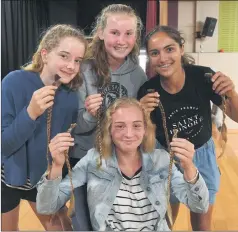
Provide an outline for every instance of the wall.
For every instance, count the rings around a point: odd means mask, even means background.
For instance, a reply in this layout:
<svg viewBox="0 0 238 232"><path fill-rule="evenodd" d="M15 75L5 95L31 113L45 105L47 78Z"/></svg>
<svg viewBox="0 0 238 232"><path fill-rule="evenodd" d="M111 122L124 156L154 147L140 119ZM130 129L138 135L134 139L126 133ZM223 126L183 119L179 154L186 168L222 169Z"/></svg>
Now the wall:
<svg viewBox="0 0 238 232"><path fill-rule="evenodd" d="M214 69L214 71L220 71L222 72L231 78L235 85L236 91L238 91L238 67L237 63L238 59L238 53L189 53L195 58L196 64L197 64L205 66L208 66ZM228 129L238 129L238 124L227 117L226 122Z"/></svg>
<svg viewBox="0 0 238 232"><path fill-rule="evenodd" d="M195 12L196 6L196 2L194 1L179 1L178 4L178 30L182 32L184 37L186 41L185 52L194 52L195 44L194 40L195 26L195 16L196 16Z"/></svg>
<svg viewBox="0 0 238 232"><path fill-rule="evenodd" d="M178 29L184 33L185 38L186 42L185 51L190 52L217 52L218 42L218 22L217 22L213 37L207 37L202 41L199 39L195 39L195 32L201 30L205 21L206 17L213 17L218 19L219 15L219 1L178 1Z"/></svg>

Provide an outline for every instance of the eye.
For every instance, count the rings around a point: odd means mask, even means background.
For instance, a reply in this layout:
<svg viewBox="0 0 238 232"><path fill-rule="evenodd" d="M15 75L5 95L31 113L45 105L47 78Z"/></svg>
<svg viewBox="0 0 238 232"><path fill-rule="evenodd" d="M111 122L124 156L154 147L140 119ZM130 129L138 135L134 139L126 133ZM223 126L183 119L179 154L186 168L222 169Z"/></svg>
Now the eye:
<svg viewBox="0 0 238 232"><path fill-rule="evenodd" d="M110 32L114 35L119 35L119 32L115 31Z"/></svg>
<svg viewBox="0 0 238 232"><path fill-rule="evenodd" d="M83 60L75 60L76 63L80 64L82 61Z"/></svg>
<svg viewBox="0 0 238 232"><path fill-rule="evenodd" d="M68 59L68 56L64 54L60 54L60 56L64 59Z"/></svg>
<svg viewBox="0 0 238 232"><path fill-rule="evenodd" d="M127 36L131 36L132 34L132 32L127 32L126 34Z"/></svg>
<svg viewBox="0 0 238 232"><path fill-rule="evenodd" d="M170 52L174 51L174 48L173 47L169 47L165 50L168 52Z"/></svg>
<svg viewBox="0 0 238 232"><path fill-rule="evenodd" d="M115 128L118 129L123 129L124 127L124 125L116 125Z"/></svg>
<svg viewBox="0 0 238 232"><path fill-rule="evenodd" d="M153 50L155 51L151 51L150 54L151 57L155 57L159 55L159 54L158 50Z"/></svg>
<svg viewBox="0 0 238 232"><path fill-rule="evenodd" d="M134 128L138 129L142 127L142 125L140 124L134 124Z"/></svg>

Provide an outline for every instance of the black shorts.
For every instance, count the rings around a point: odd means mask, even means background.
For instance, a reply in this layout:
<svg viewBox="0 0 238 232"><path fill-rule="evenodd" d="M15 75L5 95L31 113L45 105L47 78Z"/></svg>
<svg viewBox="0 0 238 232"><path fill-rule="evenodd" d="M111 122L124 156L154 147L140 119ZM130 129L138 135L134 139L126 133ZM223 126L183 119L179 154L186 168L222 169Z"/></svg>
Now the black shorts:
<svg viewBox="0 0 238 232"><path fill-rule="evenodd" d="M26 201L36 202L37 189L35 188L34 188L30 190L21 190L13 188L6 186L7 185L2 182L1 183L1 213L6 213L12 210L17 207L20 203L21 199L28 200Z"/></svg>

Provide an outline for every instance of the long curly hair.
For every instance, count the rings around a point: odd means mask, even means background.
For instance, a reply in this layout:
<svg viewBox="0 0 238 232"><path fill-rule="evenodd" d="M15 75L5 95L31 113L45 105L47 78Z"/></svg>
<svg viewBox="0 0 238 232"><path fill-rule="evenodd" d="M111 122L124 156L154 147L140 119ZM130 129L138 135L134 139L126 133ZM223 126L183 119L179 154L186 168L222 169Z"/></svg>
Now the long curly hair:
<svg viewBox="0 0 238 232"><path fill-rule="evenodd" d="M90 44L86 54L85 59L89 59L94 61L93 63L93 67L98 76L98 80L96 85L100 87L110 83L110 76L108 58L104 43L104 41L99 38L98 31L101 30L103 31L107 25L107 20L110 15L117 14L125 14L135 18L137 26L136 31L137 31L136 36L136 42L133 49L129 55L135 63L137 62L137 58L139 54L140 47L141 33L143 26L142 22L140 18L132 7L126 5L120 4L111 4L103 9L100 13L96 18L95 26L92 32L92 40Z"/></svg>
<svg viewBox="0 0 238 232"><path fill-rule="evenodd" d="M76 28L71 25L62 24L58 24L50 27L44 32L41 41L38 46L37 50L34 54L30 63L25 66L22 67L23 70L41 73L43 69L44 65L41 54L41 49L45 49L49 52L51 51L59 45L60 41L64 38L68 37L72 37L76 38L81 42L83 43L85 47L85 52L87 48L87 41L83 33L80 29ZM74 79L67 85L70 89L77 89L82 83L82 79L78 73Z"/></svg>

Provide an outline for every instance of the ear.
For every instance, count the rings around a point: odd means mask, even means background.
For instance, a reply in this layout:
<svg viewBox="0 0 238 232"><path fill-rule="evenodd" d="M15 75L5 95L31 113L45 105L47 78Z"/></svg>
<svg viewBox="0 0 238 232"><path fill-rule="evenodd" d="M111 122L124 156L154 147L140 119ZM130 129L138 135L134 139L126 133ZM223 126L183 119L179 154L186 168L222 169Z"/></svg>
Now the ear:
<svg viewBox="0 0 238 232"><path fill-rule="evenodd" d="M42 49L40 53L41 53L41 57L43 61L44 65L45 64L47 63L47 59L48 51L46 49Z"/></svg>
<svg viewBox="0 0 238 232"><path fill-rule="evenodd" d="M100 27L97 32L97 34L100 40L104 40L103 31Z"/></svg>
<svg viewBox="0 0 238 232"><path fill-rule="evenodd" d="M185 54L184 49L184 45L182 45L181 50L181 55L183 56Z"/></svg>

